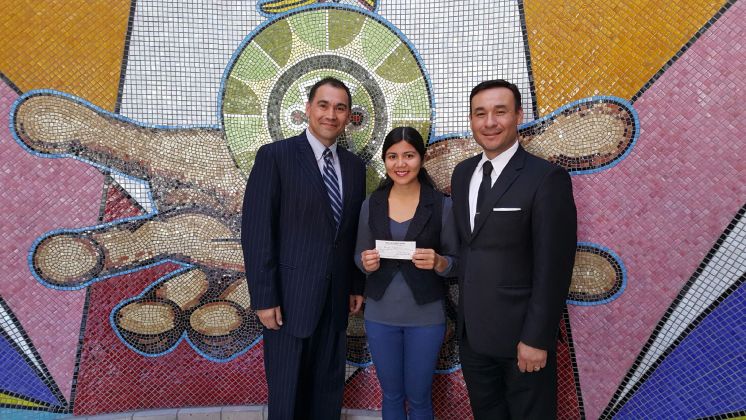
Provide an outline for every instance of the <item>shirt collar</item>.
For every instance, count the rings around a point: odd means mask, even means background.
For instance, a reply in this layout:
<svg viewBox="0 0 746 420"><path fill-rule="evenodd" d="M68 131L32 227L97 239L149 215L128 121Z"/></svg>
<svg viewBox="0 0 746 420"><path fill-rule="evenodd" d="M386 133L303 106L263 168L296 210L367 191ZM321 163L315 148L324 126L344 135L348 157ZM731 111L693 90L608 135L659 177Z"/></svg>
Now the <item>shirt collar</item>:
<svg viewBox="0 0 746 420"><path fill-rule="evenodd" d="M509 148L492 159L487 158L484 152L483 153L480 161L477 166L478 169L482 167L485 162L491 161L493 168L504 168L517 151L519 146L519 141L515 141L515 143ZM493 171L493 174L497 173Z"/></svg>
<svg viewBox="0 0 746 420"><path fill-rule="evenodd" d="M309 129L306 129L306 136L315 156L316 160L319 161L323 158L323 153L326 148L326 146L317 139L312 133ZM337 145L336 141L328 148L332 151L332 156L336 156L336 151Z"/></svg>

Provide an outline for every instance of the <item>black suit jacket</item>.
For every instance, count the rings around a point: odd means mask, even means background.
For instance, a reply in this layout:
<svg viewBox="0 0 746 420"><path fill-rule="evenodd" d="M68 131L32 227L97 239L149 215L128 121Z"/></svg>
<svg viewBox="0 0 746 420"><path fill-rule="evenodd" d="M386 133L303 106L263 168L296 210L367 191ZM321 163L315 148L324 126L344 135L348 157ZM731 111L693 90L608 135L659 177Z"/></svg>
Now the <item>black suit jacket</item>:
<svg viewBox="0 0 746 420"><path fill-rule="evenodd" d="M309 337L315 329L324 305L330 305L334 329L341 330L346 329L350 294L363 294L364 275L354 266L353 255L360 207L365 196L365 166L361 159L338 145L337 150L341 169L343 204L342 220L337 232L328 196L317 162L305 133L295 137L265 145L259 149L247 184L243 207L241 238L252 309L256 310L280 306L283 316L282 330L297 337Z"/></svg>
<svg viewBox="0 0 746 420"><path fill-rule="evenodd" d="M454 170L451 184L454 214L461 243L461 258L458 326L460 338L466 332L470 346L478 352L496 357L515 357L518 341L537 348L554 350L560 318L570 284L576 246L576 210L572 193L572 184L568 173L563 169L528 153L520 146L495 182L479 210L484 217L479 217L472 233L469 220L469 184L475 169L481 158L481 154L461 162ZM495 211L495 209L517 208L519 211Z"/></svg>

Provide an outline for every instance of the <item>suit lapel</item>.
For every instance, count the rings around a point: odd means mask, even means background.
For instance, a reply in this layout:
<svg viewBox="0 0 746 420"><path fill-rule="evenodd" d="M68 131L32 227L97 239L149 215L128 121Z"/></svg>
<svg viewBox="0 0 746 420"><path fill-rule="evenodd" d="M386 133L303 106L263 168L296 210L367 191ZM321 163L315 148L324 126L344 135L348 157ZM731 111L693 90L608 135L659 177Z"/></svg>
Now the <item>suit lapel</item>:
<svg viewBox="0 0 746 420"><path fill-rule="evenodd" d="M375 191L370 195L369 202L369 225L375 238L380 238L384 240L391 240L392 238L390 228L388 199L390 188Z"/></svg>
<svg viewBox="0 0 746 420"><path fill-rule="evenodd" d="M421 184L419 202L412 220L408 228L404 240L411 241L417 238L431 217L433 212L434 199L434 195L431 188L425 184Z"/></svg>
<svg viewBox="0 0 746 420"><path fill-rule="evenodd" d="M509 188L520 174L522 168L525 160L525 151L519 146L515 154L510 160L497 179L482 204L482 207L478 209L479 213L485 216L476 218L474 229L472 233L472 238L476 236L490 214L493 207Z"/></svg>
<svg viewBox="0 0 746 420"><path fill-rule="evenodd" d="M481 158L481 153L466 161L462 174L459 179L455 180L458 184L457 186L452 186L452 189L459 188L456 190L462 192L463 197L456 201L455 200L453 205L459 207L458 212L460 216L457 222L462 229L464 238L471 238L471 224L469 218L469 185L475 169Z"/></svg>
<svg viewBox="0 0 746 420"><path fill-rule="evenodd" d="M306 136L304 133L296 137L295 143L297 150L296 156L298 160L299 165L306 174L309 181L318 194L322 196L322 201L327 209L326 213L330 222L334 226L334 217L331 209L331 205L327 190L323 183L323 180L315 156Z"/></svg>

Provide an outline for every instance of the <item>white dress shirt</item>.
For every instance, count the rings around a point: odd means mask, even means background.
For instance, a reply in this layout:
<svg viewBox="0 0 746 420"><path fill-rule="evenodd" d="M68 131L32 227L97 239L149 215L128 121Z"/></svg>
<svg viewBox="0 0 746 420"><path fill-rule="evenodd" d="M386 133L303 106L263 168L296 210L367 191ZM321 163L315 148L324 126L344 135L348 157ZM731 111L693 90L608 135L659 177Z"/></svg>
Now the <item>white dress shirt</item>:
<svg viewBox="0 0 746 420"><path fill-rule="evenodd" d="M309 129L306 129L306 134L309 143L312 149L322 176L323 177L325 161L324 163L323 153L326 148L327 147L315 137ZM335 142L328 148L331 150L334 169L337 175L339 191L340 191L340 198L343 199L342 176L341 169L337 152L337 143Z"/></svg>
<svg viewBox="0 0 746 420"><path fill-rule="evenodd" d="M483 176L482 168L485 162L490 160L493 166L491 177L491 187L495 182L509 161L515 154L520 143L516 141L511 147L491 160L487 158L483 151L481 160L477 165L470 181L469 188L469 219L472 232L474 227L476 213L477 211L476 206L479 189Z"/></svg>

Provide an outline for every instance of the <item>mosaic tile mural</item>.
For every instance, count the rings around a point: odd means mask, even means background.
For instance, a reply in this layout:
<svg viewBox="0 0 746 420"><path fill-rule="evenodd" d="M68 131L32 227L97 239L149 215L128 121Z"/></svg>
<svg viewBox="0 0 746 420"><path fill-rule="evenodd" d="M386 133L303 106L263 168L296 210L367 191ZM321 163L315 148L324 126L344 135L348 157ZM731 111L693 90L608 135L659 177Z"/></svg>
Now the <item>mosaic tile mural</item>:
<svg viewBox="0 0 746 420"><path fill-rule="evenodd" d="M675 0L666 2L553 0L465 1L346 0L334 2L277 0L206 2L179 0L143 0L111 3L74 0L62 2L12 2L0 17L0 142L3 218L0 227L0 417L14 419L80 416L154 408L265 404L261 328L251 308L238 239L243 187L258 147L305 129L304 99L311 84L329 74L343 79L353 91L353 119L340 142L367 161L370 187L381 177L380 149L383 135L398 124L416 126L428 141L427 165L439 188L446 192L454 164L479 151L468 131L468 95L472 85L489 78L509 78L521 88L526 119L520 130L523 147L570 170L579 214L578 253L558 344L560 418L697 418L746 416L746 156L742 138L746 128L746 4L742 1ZM436 414L441 419L471 418L452 329L458 290L451 284L448 333L441 354L433 390ZM360 317L351 317L349 330L345 407L379 410L381 397Z"/></svg>

